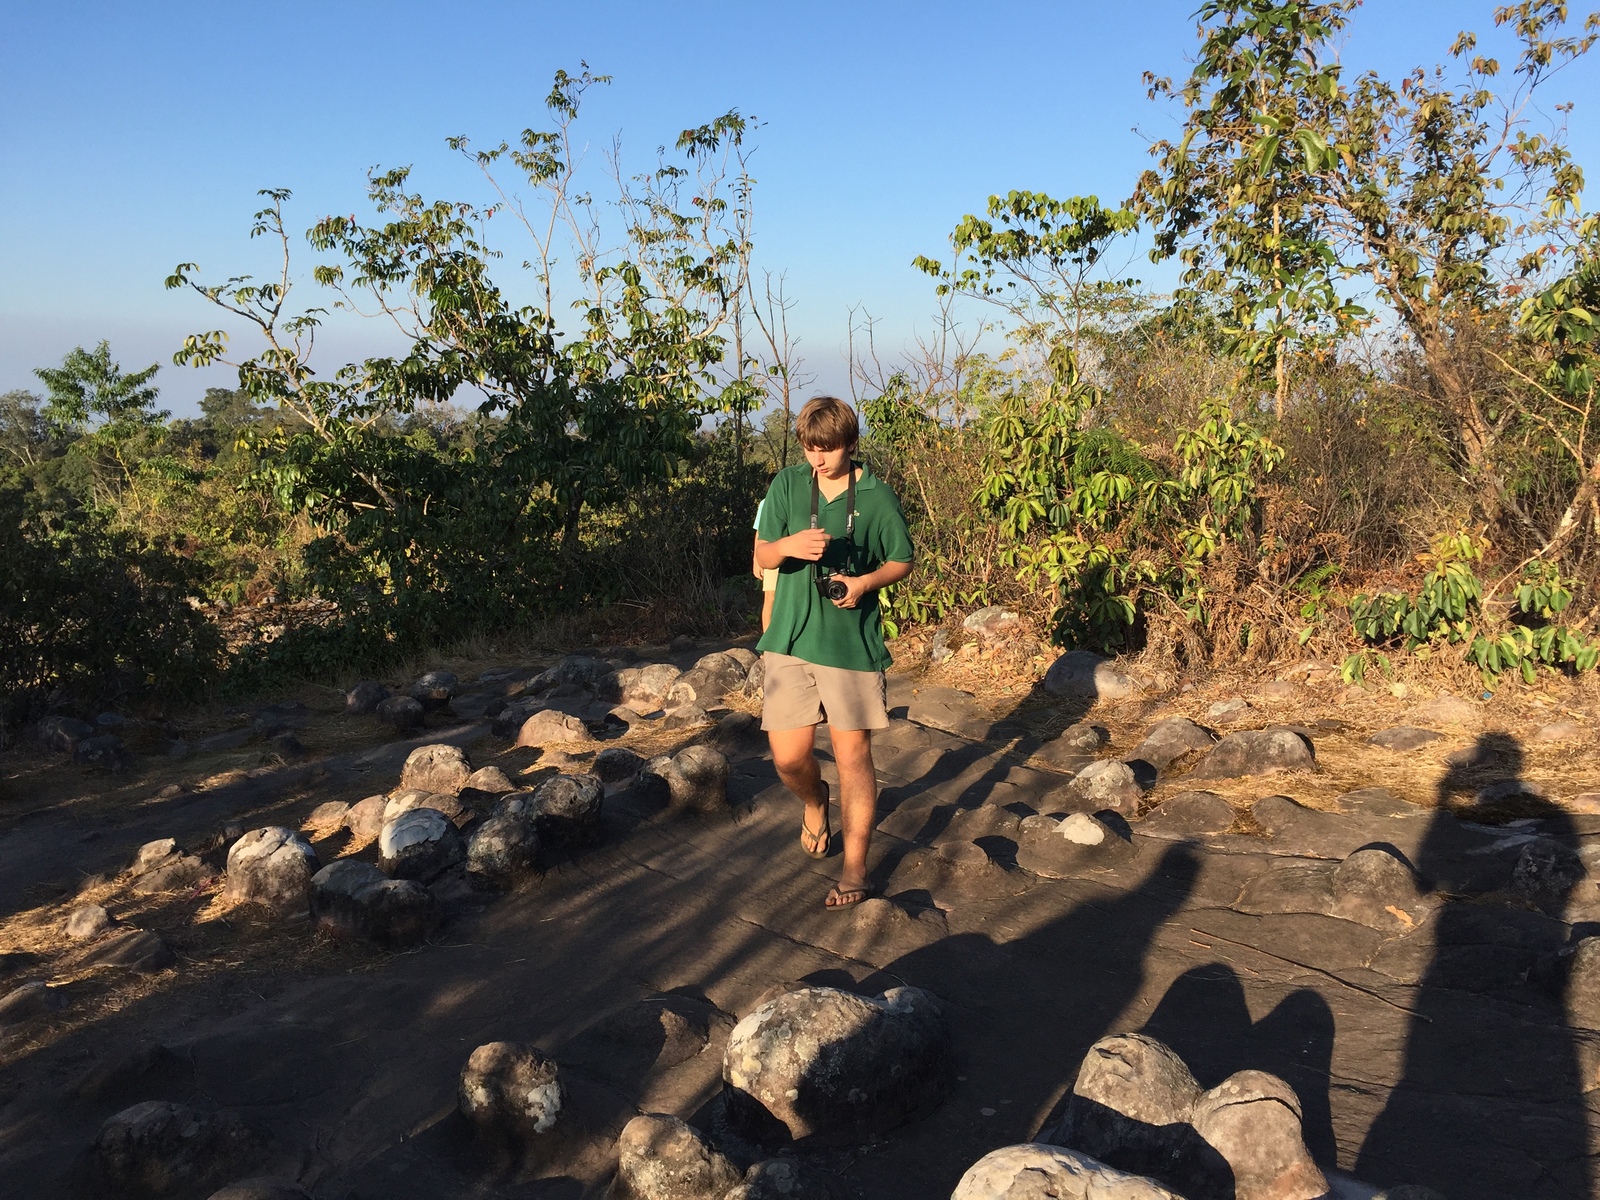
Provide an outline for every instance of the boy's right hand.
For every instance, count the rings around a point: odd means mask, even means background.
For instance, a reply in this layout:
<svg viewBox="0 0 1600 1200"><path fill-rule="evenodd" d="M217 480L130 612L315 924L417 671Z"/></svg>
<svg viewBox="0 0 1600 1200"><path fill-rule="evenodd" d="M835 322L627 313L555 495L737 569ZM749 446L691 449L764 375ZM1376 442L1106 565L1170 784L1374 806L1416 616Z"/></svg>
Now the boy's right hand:
<svg viewBox="0 0 1600 1200"><path fill-rule="evenodd" d="M826 531L821 529L808 529L793 534L785 539L785 556L805 561L815 562L821 560L832 538Z"/></svg>

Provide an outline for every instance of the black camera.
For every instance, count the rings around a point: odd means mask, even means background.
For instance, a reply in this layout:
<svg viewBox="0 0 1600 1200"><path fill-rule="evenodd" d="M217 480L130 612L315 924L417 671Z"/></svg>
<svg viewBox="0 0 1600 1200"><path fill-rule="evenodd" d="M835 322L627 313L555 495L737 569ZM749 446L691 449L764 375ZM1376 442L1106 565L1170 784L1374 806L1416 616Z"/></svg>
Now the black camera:
<svg viewBox="0 0 1600 1200"><path fill-rule="evenodd" d="M830 601L843 600L848 595L848 589L845 583L831 573L822 571L819 568L815 581L818 590L823 598Z"/></svg>

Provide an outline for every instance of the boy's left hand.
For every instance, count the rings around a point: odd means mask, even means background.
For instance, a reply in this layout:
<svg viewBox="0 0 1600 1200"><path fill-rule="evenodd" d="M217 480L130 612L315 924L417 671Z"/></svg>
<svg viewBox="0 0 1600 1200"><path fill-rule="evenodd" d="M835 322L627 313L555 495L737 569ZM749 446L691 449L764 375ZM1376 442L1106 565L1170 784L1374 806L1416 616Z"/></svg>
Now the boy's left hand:
<svg viewBox="0 0 1600 1200"><path fill-rule="evenodd" d="M851 609L857 606L859 600L871 590L867 585L867 581L862 577L853 577L840 574L835 574L830 577L846 585L847 592L844 598L831 601L835 606L842 609Z"/></svg>

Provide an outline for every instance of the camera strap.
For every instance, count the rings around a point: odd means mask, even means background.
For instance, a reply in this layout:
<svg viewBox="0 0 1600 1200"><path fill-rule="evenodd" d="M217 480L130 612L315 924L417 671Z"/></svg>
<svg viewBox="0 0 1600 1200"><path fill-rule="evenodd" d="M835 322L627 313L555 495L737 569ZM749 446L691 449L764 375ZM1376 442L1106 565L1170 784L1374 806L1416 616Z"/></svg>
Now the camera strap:
<svg viewBox="0 0 1600 1200"><path fill-rule="evenodd" d="M855 502L856 469L852 461L847 477L846 499L847 505L846 529L844 537L847 541L852 539L856 514ZM810 529L819 529L819 516L820 486L818 473L814 469L811 479L810 512ZM821 562L812 562L813 579L821 579L824 573Z"/></svg>

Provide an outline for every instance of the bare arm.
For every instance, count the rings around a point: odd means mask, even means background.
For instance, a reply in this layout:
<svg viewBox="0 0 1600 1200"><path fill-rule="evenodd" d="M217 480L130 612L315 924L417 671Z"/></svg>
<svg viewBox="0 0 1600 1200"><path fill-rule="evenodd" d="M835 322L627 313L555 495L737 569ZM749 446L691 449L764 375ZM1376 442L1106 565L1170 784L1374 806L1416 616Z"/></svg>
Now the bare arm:
<svg viewBox="0 0 1600 1200"><path fill-rule="evenodd" d="M832 602L841 608L854 608L862 597L871 592L903 580L912 572L911 562L890 562L883 564L875 570L865 575L856 577L839 575L833 576L845 584L848 594L843 598Z"/></svg>
<svg viewBox="0 0 1600 1200"><path fill-rule="evenodd" d="M831 537L823 530L807 530L770 542L757 538L755 546L755 561L763 570L780 567L786 558L794 558L806 561L819 561L826 549Z"/></svg>

